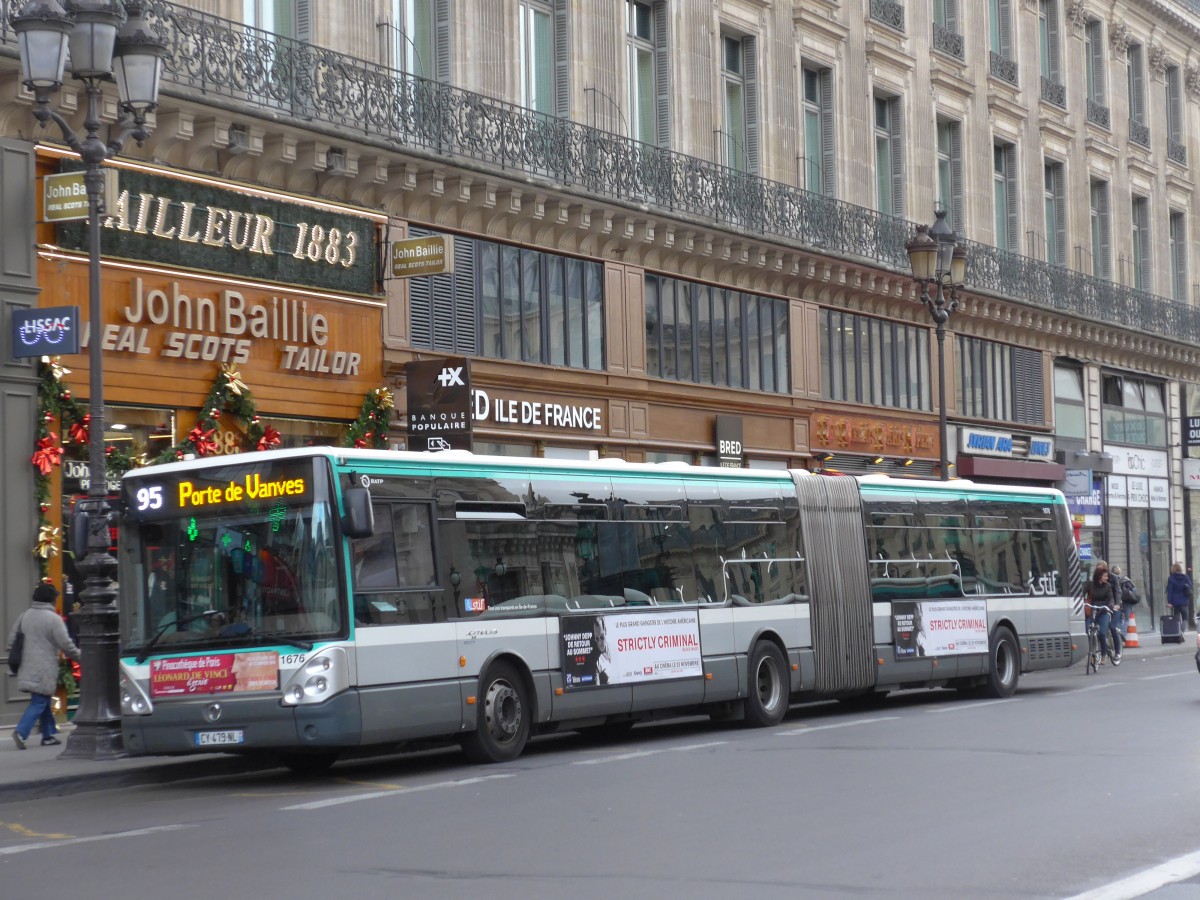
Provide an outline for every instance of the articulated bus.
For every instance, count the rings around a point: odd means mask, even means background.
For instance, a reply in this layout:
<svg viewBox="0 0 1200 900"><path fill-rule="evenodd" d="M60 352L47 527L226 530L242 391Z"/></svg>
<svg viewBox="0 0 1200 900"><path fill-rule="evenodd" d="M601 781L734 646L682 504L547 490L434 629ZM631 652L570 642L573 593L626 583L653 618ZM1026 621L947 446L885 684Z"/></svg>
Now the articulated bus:
<svg viewBox="0 0 1200 900"><path fill-rule="evenodd" d="M269 754L297 769L322 769L350 749L390 749L458 742L475 761L514 760L532 735L564 730L620 733L639 721L691 713L767 727L780 722L792 703L828 699L861 701L916 687L947 687L994 697L1012 696L1022 671L1071 666L1085 648L1080 569L1064 497L1055 490L768 470L484 457L461 451L423 453L309 448L192 460L133 471L124 476L119 546L122 722L125 746L132 754L182 754L210 751Z"/></svg>

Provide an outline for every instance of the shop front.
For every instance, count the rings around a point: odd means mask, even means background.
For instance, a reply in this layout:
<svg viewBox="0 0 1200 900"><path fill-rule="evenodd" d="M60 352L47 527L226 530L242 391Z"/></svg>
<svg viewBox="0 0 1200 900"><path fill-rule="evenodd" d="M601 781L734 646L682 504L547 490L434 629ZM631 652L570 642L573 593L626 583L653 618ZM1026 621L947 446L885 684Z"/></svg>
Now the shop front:
<svg viewBox="0 0 1200 900"><path fill-rule="evenodd" d="M956 475L988 483L1033 484L1051 486L1061 482L1064 478L1065 466L1055 461L1055 440L1053 436L1037 433L1025 433L996 430L961 424L958 428L958 454L956 462Z"/></svg>
<svg viewBox="0 0 1200 900"><path fill-rule="evenodd" d="M1110 565L1118 565L1133 581L1144 601L1136 611L1140 619L1145 616L1146 625L1139 628L1147 632L1157 626L1158 616L1164 612L1166 582L1171 568L1170 497L1169 459L1166 451L1106 444L1104 449L1113 457L1113 472L1105 478L1106 527L1106 559Z"/></svg>

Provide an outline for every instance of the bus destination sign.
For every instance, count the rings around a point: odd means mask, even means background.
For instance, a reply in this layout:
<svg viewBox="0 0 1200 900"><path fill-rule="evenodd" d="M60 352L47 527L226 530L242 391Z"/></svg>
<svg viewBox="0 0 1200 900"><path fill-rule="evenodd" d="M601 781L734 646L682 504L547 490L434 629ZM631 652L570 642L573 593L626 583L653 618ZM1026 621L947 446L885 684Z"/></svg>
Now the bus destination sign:
<svg viewBox="0 0 1200 900"><path fill-rule="evenodd" d="M286 471L266 468L250 470L218 469L198 474L206 477L182 477L177 480L169 479L140 478L127 483L127 506L138 518L148 519L198 513L233 513L259 508L261 504L294 504L308 501L311 491L311 471L307 469Z"/></svg>

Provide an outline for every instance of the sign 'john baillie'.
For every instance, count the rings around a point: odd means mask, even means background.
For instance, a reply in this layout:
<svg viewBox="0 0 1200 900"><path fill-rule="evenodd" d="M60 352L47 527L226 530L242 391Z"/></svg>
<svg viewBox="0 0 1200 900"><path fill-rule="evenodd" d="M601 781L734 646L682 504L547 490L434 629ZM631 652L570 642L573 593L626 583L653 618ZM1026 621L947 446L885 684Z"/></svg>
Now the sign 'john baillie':
<svg viewBox="0 0 1200 900"><path fill-rule="evenodd" d="M450 357L438 359L409 362L406 367L408 430L408 446L410 450L426 450L471 449L472 409L469 360L463 357Z"/></svg>
<svg viewBox="0 0 1200 900"><path fill-rule="evenodd" d="M105 238L105 252L129 258L270 281L330 289L343 293L371 294L376 290L376 227L374 219L350 209L342 210L289 201L281 196L260 194L208 181L188 181L136 170L121 171L121 191L108 204L104 227L121 235L119 240ZM59 244L66 249L86 249L86 227L81 223L59 224L57 234Z"/></svg>

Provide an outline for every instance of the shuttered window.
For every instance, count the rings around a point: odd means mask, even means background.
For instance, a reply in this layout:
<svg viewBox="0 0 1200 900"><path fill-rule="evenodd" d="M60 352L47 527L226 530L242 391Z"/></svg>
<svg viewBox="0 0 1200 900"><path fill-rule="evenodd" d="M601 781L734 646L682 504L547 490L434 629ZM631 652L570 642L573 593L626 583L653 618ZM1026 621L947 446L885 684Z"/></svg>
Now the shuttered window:
<svg viewBox="0 0 1200 900"><path fill-rule="evenodd" d="M1134 196L1132 200L1131 216L1132 222L1133 273L1132 286L1137 289L1147 291L1151 290L1152 284L1149 214L1149 200L1144 197Z"/></svg>
<svg viewBox="0 0 1200 900"><path fill-rule="evenodd" d="M1107 280L1111 279L1111 224L1108 182L1093 179L1090 184L1091 265L1091 270L1094 277Z"/></svg>
<svg viewBox="0 0 1200 900"><path fill-rule="evenodd" d="M1144 53L1143 47L1138 44L1133 44L1128 47L1127 64L1129 107L1130 121L1145 125L1145 76Z"/></svg>
<svg viewBox="0 0 1200 900"><path fill-rule="evenodd" d="M457 235L454 240L454 273L409 278L410 338L412 346L464 355L478 355L475 295L476 289L475 281L477 241ZM431 230L410 226L409 236L416 237L434 234Z"/></svg>
<svg viewBox="0 0 1200 900"><path fill-rule="evenodd" d="M1167 133L1169 140L1176 142L1182 142L1182 137L1181 72L1179 66L1169 66L1165 71L1166 90L1166 111Z"/></svg>
<svg viewBox="0 0 1200 900"><path fill-rule="evenodd" d="M1040 425L1045 423L1045 395L1042 352L961 335L958 339L958 376L956 388L958 411L964 416L1019 424Z"/></svg>
<svg viewBox="0 0 1200 900"><path fill-rule="evenodd" d="M520 15L521 98L523 107L548 115L556 115L558 60L558 21L557 8L559 4L541 0L520 0ZM565 10L563 30L565 39ZM565 45L561 52L565 55Z"/></svg>
<svg viewBox="0 0 1200 900"><path fill-rule="evenodd" d="M1066 266L1067 257L1065 178L1064 165L1060 162L1047 161L1044 165L1044 190L1046 261L1052 265Z"/></svg>
<svg viewBox="0 0 1200 900"><path fill-rule="evenodd" d="M445 83L449 81L449 0L391 0L391 20L387 28L388 42L386 62L393 67L415 76Z"/></svg>
<svg viewBox="0 0 1200 900"><path fill-rule="evenodd" d="M875 96L874 101L875 128L874 141L875 146L876 210L885 214L900 217L904 216L904 168L902 134L902 119L900 98Z"/></svg>
<svg viewBox="0 0 1200 900"><path fill-rule="evenodd" d="M1012 144L996 144L993 148L994 174L994 198L995 238L997 248L1012 253L1018 252L1019 231L1017 210L1018 196L1016 177L1016 147Z"/></svg>
<svg viewBox="0 0 1200 900"><path fill-rule="evenodd" d="M1097 19L1089 19L1085 26L1085 59L1088 99L1094 103L1102 106L1106 105L1106 95L1104 73L1104 56L1102 30L1102 23Z"/></svg>
<svg viewBox="0 0 1200 900"><path fill-rule="evenodd" d="M961 122L940 119L937 124L938 188L938 205L950 213L951 226L958 235L964 234L962 135Z"/></svg>
<svg viewBox="0 0 1200 900"><path fill-rule="evenodd" d="M803 170L804 186L808 191L832 197L836 195L836 172L832 82L832 72L829 68L805 66L802 71L803 85L803 109L804 149Z"/></svg>
<svg viewBox="0 0 1200 900"><path fill-rule="evenodd" d="M1169 218L1169 232L1171 275L1172 299L1181 302L1187 302L1187 259L1186 214L1179 211L1171 210Z"/></svg>
<svg viewBox="0 0 1200 900"><path fill-rule="evenodd" d="M740 171L755 173L759 171L759 142L757 64L757 45L754 37L732 35L722 32L722 70L724 113L723 144L724 164Z"/></svg>
<svg viewBox="0 0 1200 900"><path fill-rule="evenodd" d="M636 141L666 147L670 144L669 106L670 102L669 73L667 38L667 12L665 0L626 0L626 37L631 135Z"/></svg>
<svg viewBox="0 0 1200 900"><path fill-rule="evenodd" d="M1060 57L1060 47L1061 41L1058 10L1059 0L1039 0L1039 43L1041 76L1056 84L1062 84Z"/></svg>
<svg viewBox="0 0 1200 900"><path fill-rule="evenodd" d="M1013 59L1011 0L989 0L990 49L994 53L1007 59Z"/></svg>

